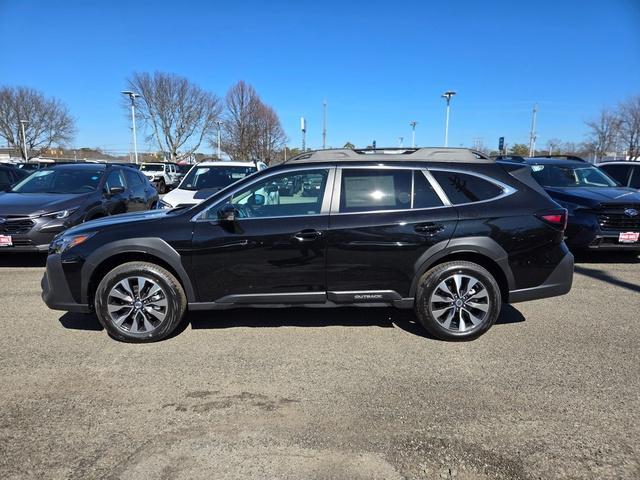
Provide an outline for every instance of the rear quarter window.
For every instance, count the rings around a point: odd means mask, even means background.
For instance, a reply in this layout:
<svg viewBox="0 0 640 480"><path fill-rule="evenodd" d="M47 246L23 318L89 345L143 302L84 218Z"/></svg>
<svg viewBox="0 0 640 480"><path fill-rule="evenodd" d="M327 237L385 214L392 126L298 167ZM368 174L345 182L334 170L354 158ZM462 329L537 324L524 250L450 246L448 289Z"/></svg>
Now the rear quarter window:
<svg viewBox="0 0 640 480"><path fill-rule="evenodd" d="M431 173L440 185L452 204L472 203L491 199L503 194L502 188L495 184L474 175L457 172L440 171L434 170Z"/></svg>

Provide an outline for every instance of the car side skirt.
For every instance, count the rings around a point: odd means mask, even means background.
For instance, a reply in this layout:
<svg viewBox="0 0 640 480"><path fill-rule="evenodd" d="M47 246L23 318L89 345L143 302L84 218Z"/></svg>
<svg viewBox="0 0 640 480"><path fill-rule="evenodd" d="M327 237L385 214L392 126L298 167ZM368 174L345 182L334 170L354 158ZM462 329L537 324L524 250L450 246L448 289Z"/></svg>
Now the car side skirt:
<svg viewBox="0 0 640 480"><path fill-rule="evenodd" d="M377 290L375 291L344 291L298 292L267 294L255 294L229 295L212 302L189 302L188 307L191 311L206 310L217 310L235 308L305 307L323 307L327 308L345 306L372 306L404 308L413 308L414 298L404 298L398 293L392 290Z"/></svg>

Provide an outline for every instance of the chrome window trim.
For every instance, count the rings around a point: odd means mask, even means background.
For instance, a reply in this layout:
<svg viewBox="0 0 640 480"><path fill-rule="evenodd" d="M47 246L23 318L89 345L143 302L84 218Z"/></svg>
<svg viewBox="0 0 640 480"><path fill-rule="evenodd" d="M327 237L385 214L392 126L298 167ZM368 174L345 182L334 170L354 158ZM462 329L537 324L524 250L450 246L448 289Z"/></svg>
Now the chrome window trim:
<svg viewBox="0 0 640 480"><path fill-rule="evenodd" d="M440 185L429 171L425 169L421 169L422 172L431 186L434 190L442 202L444 206L452 206L452 204L448 197Z"/></svg>
<svg viewBox="0 0 640 480"><path fill-rule="evenodd" d="M495 185L502 189L502 193L494 197L487 199L473 202L455 203L450 203L451 206L461 206L474 205L482 203L492 202L504 198L517 192L517 189L486 175L480 173L457 169L441 168L438 167L426 169L430 172L435 171L456 173L468 175L477 177ZM436 179L432 176L434 181L439 187L441 189ZM446 196L443 189L442 193Z"/></svg>
<svg viewBox="0 0 640 480"><path fill-rule="evenodd" d="M332 170L335 177L336 166L305 166L301 165L300 167L266 173L256 178L250 183L232 190L225 196L223 200L231 197L239 191L248 188L265 179L283 174L294 172L314 170L328 170L328 175L326 184L320 213L311 215L293 215L264 217L254 217L253 220L260 219L285 218L312 217L317 216L328 215L329 211L324 211L325 207L331 201L326 198L329 191L329 184L332 174ZM220 201L211 205L195 215L191 218L190 222L211 222L215 220L205 218L207 212L213 208L220 207ZM261 171L268 172L268 168ZM237 219L240 220L248 220L246 219Z"/></svg>

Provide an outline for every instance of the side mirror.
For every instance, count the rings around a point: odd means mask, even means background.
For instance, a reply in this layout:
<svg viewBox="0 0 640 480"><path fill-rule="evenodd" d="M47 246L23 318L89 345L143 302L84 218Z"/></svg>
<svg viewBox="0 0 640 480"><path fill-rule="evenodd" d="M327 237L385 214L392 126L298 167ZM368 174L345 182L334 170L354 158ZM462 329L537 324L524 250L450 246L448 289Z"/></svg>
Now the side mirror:
<svg viewBox="0 0 640 480"><path fill-rule="evenodd" d="M126 189L122 186L114 186L109 189L108 192L109 195L112 196L123 193L125 190Z"/></svg>
<svg viewBox="0 0 640 480"><path fill-rule="evenodd" d="M227 203L221 207L218 211L218 219L223 222L235 222L236 218L236 209L233 204Z"/></svg>
<svg viewBox="0 0 640 480"><path fill-rule="evenodd" d="M266 199L264 195L256 193L254 193L253 196L253 205L260 206L265 205Z"/></svg>

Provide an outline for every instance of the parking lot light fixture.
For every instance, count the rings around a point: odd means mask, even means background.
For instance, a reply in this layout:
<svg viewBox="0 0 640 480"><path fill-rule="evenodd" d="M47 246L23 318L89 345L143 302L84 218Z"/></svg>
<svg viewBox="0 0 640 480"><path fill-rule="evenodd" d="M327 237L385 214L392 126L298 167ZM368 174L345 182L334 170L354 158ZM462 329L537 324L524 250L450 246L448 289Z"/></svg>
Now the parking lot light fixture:
<svg viewBox="0 0 640 480"><path fill-rule="evenodd" d="M418 122L414 121L410 121L409 124L412 128L412 148L415 148L415 129Z"/></svg>
<svg viewBox="0 0 640 480"><path fill-rule="evenodd" d="M445 92L440 96L446 99L446 110L445 133L445 139L444 146L448 148L448 131L449 127L450 109L450 103L451 99L457 92L449 90Z"/></svg>
<svg viewBox="0 0 640 480"><path fill-rule="evenodd" d="M216 120L217 130L217 157L219 161L221 158L221 129L222 121L218 120L217 122Z"/></svg>
<svg viewBox="0 0 640 480"><path fill-rule="evenodd" d="M24 158L26 162L28 159L28 151L26 139L25 126L29 122L26 120L20 120L21 127L22 133L23 148Z"/></svg>
<svg viewBox="0 0 640 480"><path fill-rule="evenodd" d="M130 91L122 91L121 94L129 96L131 102L132 120L132 133L133 139L134 155L135 163L138 164L137 140L136 135L135 110L135 98L139 97L140 95L134 92Z"/></svg>

